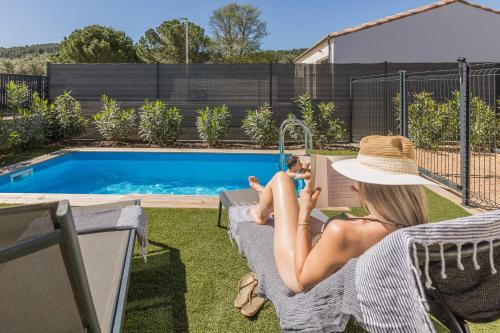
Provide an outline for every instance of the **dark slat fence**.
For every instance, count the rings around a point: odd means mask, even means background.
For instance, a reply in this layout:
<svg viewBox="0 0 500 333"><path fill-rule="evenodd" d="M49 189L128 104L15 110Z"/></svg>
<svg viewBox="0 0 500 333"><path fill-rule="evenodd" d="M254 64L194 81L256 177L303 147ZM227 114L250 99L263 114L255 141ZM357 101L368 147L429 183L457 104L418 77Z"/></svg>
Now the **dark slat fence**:
<svg viewBox="0 0 500 333"><path fill-rule="evenodd" d="M47 77L43 76L24 75L12 74L0 74L0 116L9 116L12 114L12 110L9 109L7 105L7 94L6 87L8 82L12 81L16 83L24 83L28 86L29 90L29 94L26 103L27 105L31 102L34 92L38 93L40 97L44 98L48 98L47 91Z"/></svg>
<svg viewBox="0 0 500 333"><path fill-rule="evenodd" d="M355 76L387 73L392 70L405 69L409 71L424 70L457 65L453 64L410 64L379 63L375 64L319 64L315 65L303 64L191 64L187 66L182 64L50 64L47 69L50 83L49 98L53 98L67 90L82 103L83 110L88 117L100 111L101 106L100 99L103 93L115 99L125 107L132 107L138 110L145 99L160 99L179 108L184 116L182 139L197 140L198 136L195 127L196 109L208 106L227 105L231 114L230 130L228 136L228 140L249 140L241 129L241 123L247 110L256 108L266 103L271 105L277 122L281 123L289 113L298 114L299 110L293 101L298 96L306 93L310 95L314 103L334 100L336 107L336 115L344 121L349 131L351 127L350 79ZM97 139L99 135L91 124L84 138ZM350 141L349 132L344 141Z"/></svg>
<svg viewBox="0 0 500 333"><path fill-rule="evenodd" d="M297 96L308 92L314 102L333 100L333 77L330 65L318 65L256 64L235 65L221 64L193 64L189 65L151 64L89 64L73 65L53 64L48 67L50 82L49 97L54 98L66 90L70 91L75 98L81 102L85 115L90 116L100 111L101 106L100 99L103 93L115 99L124 107L132 107L139 110L145 99L160 99L179 108L183 115L183 134L181 139L197 140L198 136L195 128L196 110L208 106L227 105L231 114L230 127L228 140L248 140L241 129L241 124L247 110L254 109L266 103L271 105L277 121L282 122L289 113L297 113L297 109L293 101ZM98 134L91 125L84 137L88 138L98 138ZM348 114L339 109L339 118L348 119Z"/></svg>

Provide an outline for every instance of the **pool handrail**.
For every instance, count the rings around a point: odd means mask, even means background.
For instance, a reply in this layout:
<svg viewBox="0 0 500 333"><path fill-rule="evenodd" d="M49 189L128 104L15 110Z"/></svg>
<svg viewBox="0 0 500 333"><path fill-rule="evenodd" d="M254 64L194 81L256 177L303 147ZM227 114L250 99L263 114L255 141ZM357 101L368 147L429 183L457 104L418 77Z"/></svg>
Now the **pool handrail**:
<svg viewBox="0 0 500 333"><path fill-rule="evenodd" d="M280 171L285 171L285 153L284 155L285 147L285 143L284 138L287 129L294 126L298 126L302 127L304 132L305 154L310 156L313 147L312 142L312 134L309 128L303 121L296 119L287 119L281 124L279 132L279 152L280 156L279 167Z"/></svg>

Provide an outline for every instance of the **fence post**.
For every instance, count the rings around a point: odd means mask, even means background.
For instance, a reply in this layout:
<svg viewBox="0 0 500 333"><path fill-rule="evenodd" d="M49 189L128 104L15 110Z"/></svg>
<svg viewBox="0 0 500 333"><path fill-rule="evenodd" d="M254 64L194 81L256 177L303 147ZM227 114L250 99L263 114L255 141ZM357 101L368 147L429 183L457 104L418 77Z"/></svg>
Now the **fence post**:
<svg viewBox="0 0 500 333"><path fill-rule="evenodd" d="M353 103L354 99L353 90L353 80L352 75L350 75L349 82L349 104L350 102L349 109L349 143L352 143L353 141Z"/></svg>
<svg viewBox="0 0 500 333"><path fill-rule="evenodd" d="M160 78L160 65L157 61L156 66L156 100L160 99L159 98L160 82L159 84Z"/></svg>
<svg viewBox="0 0 500 333"><path fill-rule="evenodd" d="M49 101L50 99L50 85L51 67L51 63L49 62L47 62L46 67L46 97Z"/></svg>
<svg viewBox="0 0 500 333"><path fill-rule="evenodd" d="M273 103L273 64L271 61L269 64L269 75L268 79L269 83L269 105L272 109Z"/></svg>
<svg viewBox="0 0 500 333"><path fill-rule="evenodd" d="M400 76L400 135L403 136L408 137L408 123L407 104L407 100L406 77L406 71L403 70L399 72Z"/></svg>
<svg viewBox="0 0 500 333"><path fill-rule="evenodd" d="M469 193L470 186L470 100L469 73L470 69L469 65L466 61L466 59L461 57L456 60L459 62L460 90L460 155L461 177L461 184L462 204L468 206L470 202L470 191Z"/></svg>

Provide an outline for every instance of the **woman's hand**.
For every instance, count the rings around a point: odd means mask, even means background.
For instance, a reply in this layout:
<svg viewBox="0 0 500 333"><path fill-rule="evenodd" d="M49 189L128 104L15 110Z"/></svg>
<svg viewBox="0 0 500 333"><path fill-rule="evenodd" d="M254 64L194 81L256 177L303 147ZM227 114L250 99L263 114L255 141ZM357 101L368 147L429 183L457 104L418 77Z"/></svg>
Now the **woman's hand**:
<svg viewBox="0 0 500 333"><path fill-rule="evenodd" d="M304 222L309 221L310 214L315 207L322 188L317 187L313 192L312 187L310 180L305 180L305 186L300 195L299 202L300 209L299 212L299 222Z"/></svg>

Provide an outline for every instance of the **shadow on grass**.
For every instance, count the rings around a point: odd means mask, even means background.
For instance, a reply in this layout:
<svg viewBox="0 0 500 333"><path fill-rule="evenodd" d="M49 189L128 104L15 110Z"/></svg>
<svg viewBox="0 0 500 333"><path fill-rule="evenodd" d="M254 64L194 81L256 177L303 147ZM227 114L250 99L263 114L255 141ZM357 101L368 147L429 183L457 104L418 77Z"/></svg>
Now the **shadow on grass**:
<svg viewBox="0 0 500 333"><path fill-rule="evenodd" d="M185 267L181 260L179 250L153 240L149 240L150 245L154 245L157 249L148 253L147 263L141 256L134 256L125 319L124 332L130 332L189 332L185 295L187 291Z"/></svg>

